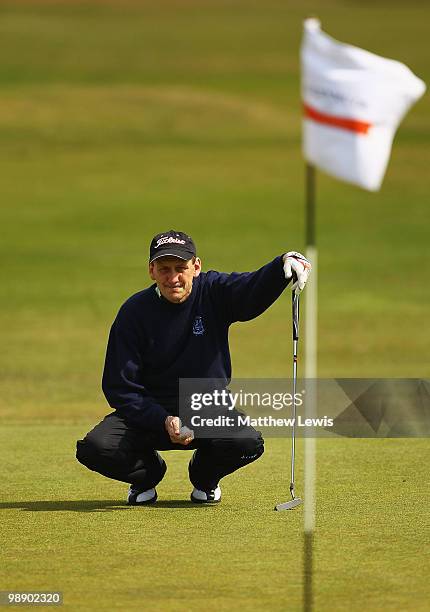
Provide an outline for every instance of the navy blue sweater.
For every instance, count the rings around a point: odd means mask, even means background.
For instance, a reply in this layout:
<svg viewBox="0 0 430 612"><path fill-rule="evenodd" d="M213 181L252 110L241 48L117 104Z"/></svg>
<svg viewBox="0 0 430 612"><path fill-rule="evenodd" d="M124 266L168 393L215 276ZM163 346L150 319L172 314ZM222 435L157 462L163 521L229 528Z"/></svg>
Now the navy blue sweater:
<svg viewBox="0 0 430 612"><path fill-rule="evenodd" d="M210 378L225 379L227 385L231 377L231 363L228 339L228 330L231 323L253 319L265 311L279 296L288 284L284 277L282 257L278 257L255 272L226 274L213 271L203 272L193 280L192 292L184 302L175 304L158 295L155 284L129 298L121 307L110 331L102 383L103 391L110 406L141 427L152 430L164 429L164 423L168 414L178 414L178 378Z"/></svg>

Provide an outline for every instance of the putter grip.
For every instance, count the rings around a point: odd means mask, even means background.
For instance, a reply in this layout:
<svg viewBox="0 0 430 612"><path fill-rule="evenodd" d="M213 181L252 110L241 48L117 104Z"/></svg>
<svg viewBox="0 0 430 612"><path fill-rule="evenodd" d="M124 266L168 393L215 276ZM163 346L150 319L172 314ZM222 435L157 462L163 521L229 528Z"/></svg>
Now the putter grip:
<svg viewBox="0 0 430 612"><path fill-rule="evenodd" d="M293 340L298 340L299 336L299 294L297 296L293 290L292 297L292 319L293 323L292 326L293 336Z"/></svg>

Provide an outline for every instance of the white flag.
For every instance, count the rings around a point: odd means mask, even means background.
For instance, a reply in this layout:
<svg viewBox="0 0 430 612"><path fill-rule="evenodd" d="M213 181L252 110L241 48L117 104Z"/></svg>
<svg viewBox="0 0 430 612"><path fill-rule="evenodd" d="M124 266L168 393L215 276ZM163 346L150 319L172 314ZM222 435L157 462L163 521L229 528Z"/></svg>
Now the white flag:
<svg viewBox="0 0 430 612"><path fill-rule="evenodd" d="M418 78L402 63L381 57L356 47L338 42L321 31L319 20L307 19L304 23L304 36L301 50L302 66L302 94L304 106L303 137L303 151L305 159L335 177L358 185L373 192L380 188L388 162L395 132L402 119L414 102L422 96L426 88L424 82Z"/></svg>

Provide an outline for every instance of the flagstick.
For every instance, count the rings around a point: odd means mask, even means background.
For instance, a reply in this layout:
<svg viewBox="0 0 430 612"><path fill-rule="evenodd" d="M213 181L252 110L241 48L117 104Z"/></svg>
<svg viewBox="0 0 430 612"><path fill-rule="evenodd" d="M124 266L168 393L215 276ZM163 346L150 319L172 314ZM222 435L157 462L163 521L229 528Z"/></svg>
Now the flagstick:
<svg viewBox="0 0 430 612"><path fill-rule="evenodd" d="M315 167L307 162L306 167L306 257L312 262L312 272L306 289L305 312L305 371L307 395L305 405L306 418L313 418L316 414L317 345L317 264L315 198ZM303 609L307 612L311 612L313 608L313 547L315 524L315 486L316 444L315 438L306 436L304 444L305 455L304 468L304 584L303 597Z"/></svg>

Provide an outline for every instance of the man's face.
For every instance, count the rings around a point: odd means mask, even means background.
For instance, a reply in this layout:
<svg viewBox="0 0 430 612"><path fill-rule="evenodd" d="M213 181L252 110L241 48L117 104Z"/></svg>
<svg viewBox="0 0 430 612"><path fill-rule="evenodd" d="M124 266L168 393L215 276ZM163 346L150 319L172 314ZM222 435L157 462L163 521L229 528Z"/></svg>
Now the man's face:
<svg viewBox="0 0 430 612"><path fill-rule="evenodd" d="M149 264L149 272L151 279L155 281L162 296L170 302L175 303L182 303L188 298L192 290L193 279L199 275L201 270L201 262L199 258L194 258L187 261L177 257L169 256L161 257Z"/></svg>

